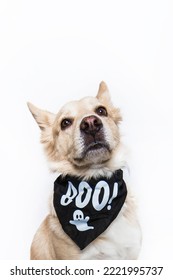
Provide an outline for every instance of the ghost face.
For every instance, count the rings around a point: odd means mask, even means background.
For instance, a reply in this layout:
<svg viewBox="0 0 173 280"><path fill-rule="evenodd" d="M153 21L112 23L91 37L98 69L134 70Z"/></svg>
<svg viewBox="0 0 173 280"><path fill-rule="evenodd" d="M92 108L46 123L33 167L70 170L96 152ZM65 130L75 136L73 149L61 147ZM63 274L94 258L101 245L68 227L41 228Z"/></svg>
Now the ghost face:
<svg viewBox="0 0 173 280"><path fill-rule="evenodd" d="M75 221L79 220L77 221L84 220L84 216L82 211L80 210L76 210L73 214L73 220L77 220Z"/></svg>

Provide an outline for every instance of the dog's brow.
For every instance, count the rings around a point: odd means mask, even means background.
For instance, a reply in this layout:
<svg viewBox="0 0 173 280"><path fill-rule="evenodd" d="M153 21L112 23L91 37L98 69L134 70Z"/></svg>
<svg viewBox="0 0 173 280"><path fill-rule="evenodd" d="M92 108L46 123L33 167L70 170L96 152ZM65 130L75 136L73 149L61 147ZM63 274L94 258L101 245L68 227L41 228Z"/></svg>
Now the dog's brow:
<svg viewBox="0 0 173 280"><path fill-rule="evenodd" d="M77 116L85 114L83 113L89 114L94 113L95 109L99 104L97 99L93 97L85 97L85 98L67 103L62 107L57 115L58 120L59 119L68 118L74 118Z"/></svg>
<svg viewBox="0 0 173 280"><path fill-rule="evenodd" d="M72 115L75 115L78 110L78 108L79 106L77 101L74 101L70 102L65 105L61 108L60 113L62 115L70 115L68 114Z"/></svg>

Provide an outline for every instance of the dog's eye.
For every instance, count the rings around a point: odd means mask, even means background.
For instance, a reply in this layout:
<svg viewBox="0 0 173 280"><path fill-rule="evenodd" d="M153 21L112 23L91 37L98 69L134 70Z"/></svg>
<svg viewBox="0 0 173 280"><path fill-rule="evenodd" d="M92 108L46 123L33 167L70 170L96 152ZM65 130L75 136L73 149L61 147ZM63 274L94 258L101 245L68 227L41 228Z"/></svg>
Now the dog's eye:
<svg viewBox="0 0 173 280"><path fill-rule="evenodd" d="M72 120L70 119L63 119L61 122L61 129L63 130L67 128L72 125Z"/></svg>
<svg viewBox="0 0 173 280"><path fill-rule="evenodd" d="M108 114L106 108L102 106L101 106L96 109L96 113L100 116L107 116Z"/></svg>

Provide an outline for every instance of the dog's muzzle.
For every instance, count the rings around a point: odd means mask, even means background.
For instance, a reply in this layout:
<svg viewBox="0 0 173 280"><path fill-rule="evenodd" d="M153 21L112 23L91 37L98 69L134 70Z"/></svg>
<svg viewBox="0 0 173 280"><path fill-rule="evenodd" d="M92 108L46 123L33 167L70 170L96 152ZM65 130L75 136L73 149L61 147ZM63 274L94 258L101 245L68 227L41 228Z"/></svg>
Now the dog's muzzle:
<svg viewBox="0 0 173 280"><path fill-rule="evenodd" d="M108 146L105 140L104 132L103 128L103 124L101 120L97 116L93 115L89 116L88 116L82 119L80 126L81 135L82 135L84 142L85 149L84 153L86 154L87 152L97 150L103 148L109 149L108 148Z"/></svg>

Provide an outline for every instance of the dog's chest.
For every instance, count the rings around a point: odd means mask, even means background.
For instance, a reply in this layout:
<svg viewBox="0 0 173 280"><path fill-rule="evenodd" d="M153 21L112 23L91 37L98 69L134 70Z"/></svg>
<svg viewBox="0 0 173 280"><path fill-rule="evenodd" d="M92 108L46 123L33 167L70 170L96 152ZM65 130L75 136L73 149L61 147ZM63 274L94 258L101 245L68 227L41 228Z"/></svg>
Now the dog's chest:
<svg viewBox="0 0 173 280"><path fill-rule="evenodd" d="M117 259L119 260L124 259L136 259L139 253L141 240L141 236L140 229L137 223L132 225L128 221L122 214L121 216L116 219L104 233L100 235L97 239L84 249L80 255L80 259Z"/></svg>

